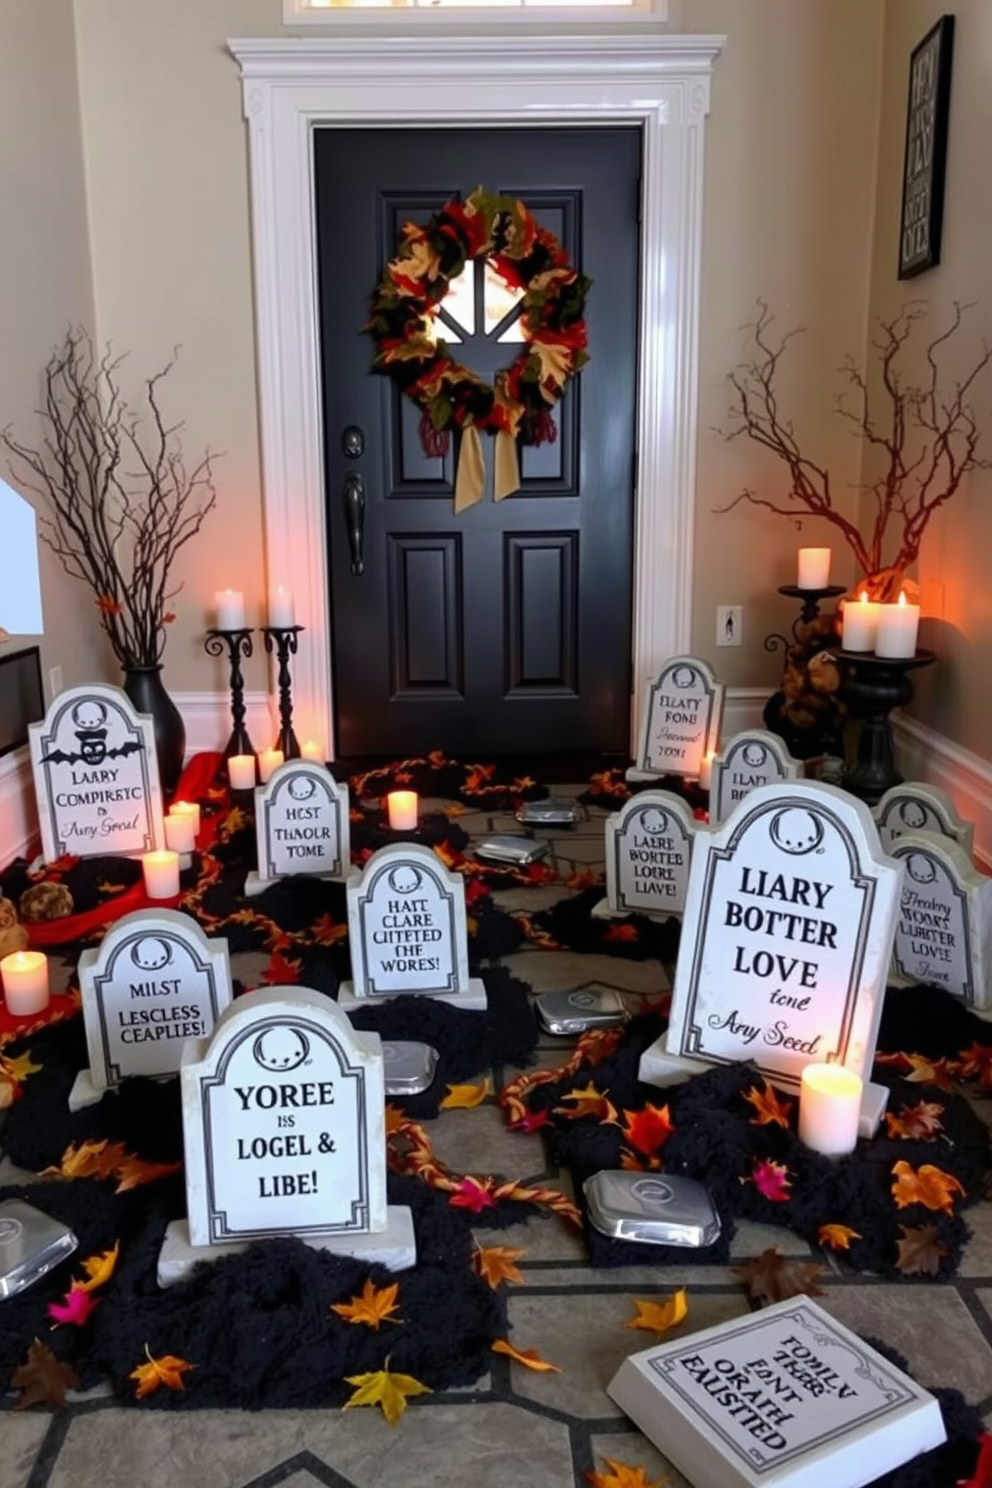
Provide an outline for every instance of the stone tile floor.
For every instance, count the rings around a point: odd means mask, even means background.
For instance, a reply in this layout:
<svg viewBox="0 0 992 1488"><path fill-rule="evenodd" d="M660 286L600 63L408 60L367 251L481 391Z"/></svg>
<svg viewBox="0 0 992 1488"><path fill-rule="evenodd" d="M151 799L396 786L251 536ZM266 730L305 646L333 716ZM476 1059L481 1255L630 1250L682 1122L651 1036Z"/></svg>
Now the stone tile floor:
<svg viewBox="0 0 992 1488"><path fill-rule="evenodd" d="M730 1269L684 1265L596 1270L588 1264L582 1240L553 1219L537 1218L508 1230L480 1233L480 1243L519 1247L525 1283L511 1288L508 1305L516 1347L536 1349L562 1372L536 1374L495 1355L490 1373L469 1389L417 1398L394 1430L377 1411L141 1412L120 1408L104 1393L78 1398L68 1413L0 1414L0 1488L276 1488L515 1488L585 1488L587 1470L604 1470L603 1457L643 1467L648 1483L664 1478L669 1488L687 1488L685 1480L630 1424L607 1397L605 1388L623 1358L652 1341L625 1328L634 1297L663 1297L682 1284L689 1288L689 1317L667 1337L673 1338L746 1312L751 1304ZM743 1224L735 1238L733 1264L757 1255L769 1245L823 1262L823 1305L845 1323L898 1347L923 1385L956 1385L992 1425L992 1202L967 1211L973 1235L958 1277L952 1283L889 1283L846 1272L832 1253L819 1255L788 1230ZM493 1104L473 1110L445 1112L430 1128L439 1155L450 1165L567 1186L567 1177L548 1167L539 1135L510 1136ZM668 986L671 967L528 948L507 959L507 966L537 992L599 982L619 988L632 1004ZM552 838L555 865L563 879L602 862L604 812L592 808L575 830ZM506 910L536 909L562 893L514 888L496 897ZM471 835L516 828L511 819L475 813L458 818ZM570 1050L571 1042L544 1038L538 1052L540 1065L555 1066ZM253 983L251 957L234 957L234 973ZM11 1180L11 1168L0 1163L0 1182ZM494 1070L496 1088L510 1072ZM992 1102L978 1107L992 1117Z"/></svg>

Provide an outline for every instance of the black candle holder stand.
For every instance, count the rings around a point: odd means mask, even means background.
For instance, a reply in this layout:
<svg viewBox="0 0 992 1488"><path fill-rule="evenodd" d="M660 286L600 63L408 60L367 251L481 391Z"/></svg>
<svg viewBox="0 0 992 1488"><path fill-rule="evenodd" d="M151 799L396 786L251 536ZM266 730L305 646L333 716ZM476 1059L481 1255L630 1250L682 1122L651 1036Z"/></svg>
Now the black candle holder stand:
<svg viewBox="0 0 992 1488"><path fill-rule="evenodd" d="M870 653L831 648L830 652L842 670L842 694L852 715L862 721L855 759L844 775L843 787L870 805L875 805L885 792L903 780L895 765L889 716L893 708L907 705L913 696L913 684L908 674L937 660L935 652L918 649L912 658L886 658Z"/></svg>
<svg viewBox="0 0 992 1488"><path fill-rule="evenodd" d="M254 754L254 749L245 727L244 682L240 664L242 657L249 658L253 653L251 628L235 629L212 629L207 631L204 644L207 654L214 657L220 657L227 653L229 665L229 683L231 698L232 732L223 753L226 759L235 755Z"/></svg>
<svg viewBox="0 0 992 1488"><path fill-rule="evenodd" d="M806 760L836 753L840 748L842 721L839 709L829 702L815 712L815 722L808 726L794 725L786 711L787 698L784 690L780 689L769 698L763 711L763 720L767 728L781 737L795 758ZM846 592L843 585L833 585L815 589L807 589L792 585L778 587L779 594L801 601L800 611L792 623L792 639L781 633L771 633L764 638L764 649L772 654L781 647L784 669L788 669L790 663L801 665L804 657L808 660L828 645L833 636L824 635L821 641L814 643L809 634L803 634L803 627L811 627L820 616L820 602L838 597Z"/></svg>
<svg viewBox="0 0 992 1488"><path fill-rule="evenodd" d="M275 747L282 750L285 761L301 757L301 750L292 726L292 685L289 664L289 655L296 655L298 648L298 637L305 627L296 625L289 627L262 627L265 649L269 655L275 650L278 666L278 675L280 730Z"/></svg>
<svg viewBox="0 0 992 1488"><path fill-rule="evenodd" d="M821 600L836 598L847 592L844 585L834 585L816 589L805 589L790 585L778 587L778 592L783 596L801 600L801 609L792 626L792 641L780 633L771 633L765 637L764 644L766 651L773 652L780 646L785 653L792 645L799 646L804 645L804 638L800 633L801 626L810 624L819 617Z"/></svg>

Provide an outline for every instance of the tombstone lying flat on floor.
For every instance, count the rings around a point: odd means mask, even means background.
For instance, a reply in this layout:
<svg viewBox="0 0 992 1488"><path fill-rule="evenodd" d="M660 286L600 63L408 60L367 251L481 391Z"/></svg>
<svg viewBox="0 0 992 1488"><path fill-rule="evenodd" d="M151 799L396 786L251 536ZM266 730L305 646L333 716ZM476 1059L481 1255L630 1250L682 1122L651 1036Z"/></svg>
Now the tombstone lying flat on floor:
<svg viewBox="0 0 992 1488"><path fill-rule="evenodd" d="M352 873L347 884L349 936L353 980L341 984L338 1004L345 1009L399 996L422 996L474 1011L487 1009L485 983L469 977L464 879L448 871L433 851L419 844L400 843L377 850L369 859L362 873Z"/></svg>
<svg viewBox="0 0 992 1488"><path fill-rule="evenodd" d="M696 1488L860 1488L920 1453L942 1444L947 1438L937 1400L809 1298L801 1296L764 1308L759 1312L643 1351L626 1359L608 1387L608 1395Z"/></svg>
<svg viewBox="0 0 992 1488"><path fill-rule="evenodd" d="M626 779L633 781L651 780L668 775L698 778L702 759L716 750L722 716L724 688L706 662L690 656L679 656L666 663L656 680L649 684L643 706L640 743L636 764L627 770Z"/></svg>
<svg viewBox="0 0 992 1488"><path fill-rule="evenodd" d="M916 782L903 782L887 791L872 810L884 851L888 852L894 842L907 833L926 832L952 839L969 858L973 858L974 825L961 818L950 795L936 787Z"/></svg>
<svg viewBox="0 0 992 1488"><path fill-rule="evenodd" d="M992 878L975 871L967 854L950 837L937 837L926 831L898 836L889 850L892 857L904 865L901 907L893 953L894 981L904 984L935 984L963 1000L977 1015L992 1019L992 986L988 985L992 964Z"/></svg>
<svg viewBox="0 0 992 1488"><path fill-rule="evenodd" d="M197 1261L216 1259L255 1240L289 1233L316 1247L402 1269L416 1263L410 1210L387 1205L383 1061L379 1036L354 1030L345 1014L326 996L310 989L286 986L245 994L222 1015L212 1039L187 1044L181 1071L188 1223L169 1225L159 1263L159 1282L164 1286L182 1278Z"/></svg>
<svg viewBox="0 0 992 1488"><path fill-rule="evenodd" d="M726 819L746 796L758 786L779 783L803 778L803 764L792 758L781 738L767 731L754 729L739 733L722 745L712 764L709 819L712 826Z"/></svg>
<svg viewBox="0 0 992 1488"><path fill-rule="evenodd" d="M797 783L760 787L747 796L727 822L698 839L693 857L668 1031L641 1056L639 1075L647 1084L673 1085L716 1064L752 1060L770 1082L798 1091L803 1066L811 1062L837 1062L856 1072L865 1083L860 1134L872 1135L881 1118L888 1092L869 1081L895 930L902 868L882 853L868 807L847 793L821 783Z"/></svg>
<svg viewBox="0 0 992 1488"><path fill-rule="evenodd" d="M693 842L700 828L684 800L669 792L648 790L633 797L619 811L608 818L605 827L607 897L592 908L593 917L604 918L640 913L660 918L681 915L684 910Z"/></svg>
<svg viewBox="0 0 992 1488"><path fill-rule="evenodd" d="M98 948L85 950L79 958L78 971L90 1066L78 1073L68 1101L72 1112L94 1103L129 1076L162 1077L178 1073L187 1040L209 1038L222 1012L231 1003L232 991L227 941L221 938L209 939L190 916L168 908L130 913L111 927Z"/></svg>
<svg viewBox="0 0 992 1488"><path fill-rule="evenodd" d="M258 870L247 875L244 894L253 898L282 877L304 875L344 881L351 869L349 798L348 786L339 784L324 765L308 760L287 761L275 770L269 781L254 791Z"/></svg>

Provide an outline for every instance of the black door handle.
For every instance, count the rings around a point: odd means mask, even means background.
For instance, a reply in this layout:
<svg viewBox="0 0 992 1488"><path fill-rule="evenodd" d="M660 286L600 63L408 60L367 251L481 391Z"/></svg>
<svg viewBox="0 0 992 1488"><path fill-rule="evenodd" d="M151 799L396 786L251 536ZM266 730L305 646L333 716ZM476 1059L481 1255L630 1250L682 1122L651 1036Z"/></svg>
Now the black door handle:
<svg viewBox="0 0 992 1488"><path fill-rule="evenodd" d="M343 486L343 499L346 527L351 550L351 573L356 576L360 576L364 573L363 550L365 506L365 489L363 477L358 472L351 472L345 478Z"/></svg>

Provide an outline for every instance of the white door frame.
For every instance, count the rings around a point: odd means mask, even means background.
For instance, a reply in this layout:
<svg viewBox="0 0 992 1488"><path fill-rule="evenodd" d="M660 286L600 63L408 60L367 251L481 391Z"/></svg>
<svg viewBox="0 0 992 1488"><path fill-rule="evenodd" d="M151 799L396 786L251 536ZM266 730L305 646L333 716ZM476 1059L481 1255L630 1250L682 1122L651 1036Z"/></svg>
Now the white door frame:
<svg viewBox="0 0 992 1488"><path fill-rule="evenodd" d="M637 123L644 131L632 655L634 692L631 740L637 739L637 700L666 658L689 649L691 617L704 120L708 112L710 73L724 38L650 33L560 35L531 29L492 36L416 34L232 40L228 46L240 65L249 141L266 564L269 583L291 585L303 634L293 668L295 721L300 738L314 738L335 756L321 414L312 134L317 125L583 124Z"/></svg>

